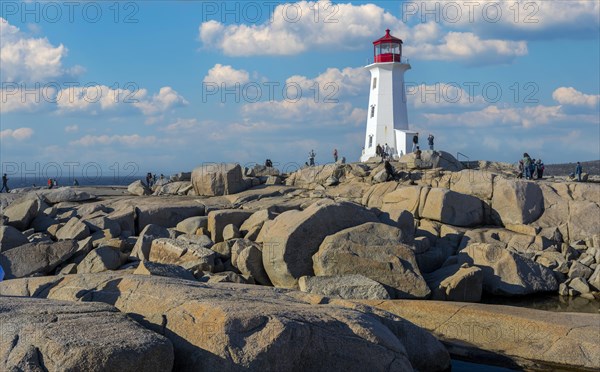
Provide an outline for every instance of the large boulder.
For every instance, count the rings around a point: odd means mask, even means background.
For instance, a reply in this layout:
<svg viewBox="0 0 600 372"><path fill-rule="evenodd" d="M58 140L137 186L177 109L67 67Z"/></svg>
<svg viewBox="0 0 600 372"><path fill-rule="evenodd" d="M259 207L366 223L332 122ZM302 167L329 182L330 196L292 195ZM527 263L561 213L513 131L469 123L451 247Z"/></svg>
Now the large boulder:
<svg viewBox="0 0 600 372"><path fill-rule="evenodd" d="M78 245L76 241L70 240L71 241L30 243L0 253L0 264L5 272L5 279L19 278L37 274L48 274L55 268L68 259L78 250Z"/></svg>
<svg viewBox="0 0 600 372"><path fill-rule="evenodd" d="M419 210L423 208L419 208L421 204L424 204L429 188L425 188L421 186L410 186L396 189L396 190L386 194L383 197L383 203L381 207L381 211L388 212L398 210L406 210L412 213L415 217L420 218Z"/></svg>
<svg viewBox="0 0 600 372"><path fill-rule="evenodd" d="M299 289L304 292L316 294L329 297L337 297L345 299L391 299L390 295L383 285L360 274L350 274L352 275L330 276L304 276L299 279Z"/></svg>
<svg viewBox="0 0 600 372"><path fill-rule="evenodd" d="M0 226L0 252L6 251L19 246L29 243L28 239L20 231L15 228L11 226Z"/></svg>
<svg viewBox="0 0 600 372"><path fill-rule="evenodd" d="M558 283L551 270L535 262L506 249L504 245L498 244L476 243L468 246L458 253L458 264L476 265L483 270L483 289L488 293L507 296L524 295L541 292L557 291Z"/></svg>
<svg viewBox="0 0 600 372"><path fill-rule="evenodd" d="M56 236L57 240L81 240L86 238L90 235L90 231L87 225L79 220L77 217L72 217L68 222L57 231Z"/></svg>
<svg viewBox="0 0 600 372"><path fill-rule="evenodd" d="M166 372L171 371L174 359L173 344L165 337L146 329L112 306L100 303L77 303L34 298L0 297L0 322L3 342L0 342L0 370L7 371L139 371Z"/></svg>
<svg viewBox="0 0 600 372"><path fill-rule="evenodd" d="M252 211L242 210L235 210L219 210L208 212L208 229L211 234L211 239L216 243L223 241L223 230L227 225L231 224L239 228L245 220L249 218L253 213Z"/></svg>
<svg viewBox="0 0 600 372"><path fill-rule="evenodd" d="M569 238L571 241L584 240L600 234L600 224L597 219L600 218L600 207L596 203L588 201L571 201L569 204L569 211L568 224ZM600 193L600 189L594 192Z"/></svg>
<svg viewBox="0 0 600 372"><path fill-rule="evenodd" d="M494 188L492 200L492 210L496 214L502 224L528 224L534 222L541 216L544 211L544 198L541 189L536 183L522 180L508 180L497 176L494 181Z"/></svg>
<svg viewBox="0 0 600 372"><path fill-rule="evenodd" d="M440 300L469 302L480 302L483 288L483 272L480 268L473 266L453 264L443 267L430 274L426 274L425 277L432 292L431 300Z"/></svg>
<svg viewBox="0 0 600 372"><path fill-rule="evenodd" d="M132 250L131 255L141 260L149 260L149 254L153 239L154 240L160 238L167 238L171 236L167 228L157 225L149 224L141 231Z"/></svg>
<svg viewBox="0 0 600 372"><path fill-rule="evenodd" d="M91 200L98 198L96 196L85 191L79 190L74 189L70 187L61 187L56 189L44 190L37 191L36 194L43 198L47 202L51 204L55 204L63 202L79 202Z"/></svg>
<svg viewBox="0 0 600 372"><path fill-rule="evenodd" d="M232 265L238 269L244 276L252 276L257 283L264 285L272 285L272 284L264 268L262 246L247 240L240 239L234 243L231 249L232 253L231 258Z"/></svg>
<svg viewBox="0 0 600 372"><path fill-rule="evenodd" d="M141 261L136 269L133 273L135 275L150 275L166 277L178 278L195 281L195 278L192 273L180 266L176 265L160 263L148 261Z"/></svg>
<svg viewBox="0 0 600 372"><path fill-rule="evenodd" d="M148 195L152 194L152 190L145 184L140 180L136 180L128 186L127 190L131 195L142 196Z"/></svg>
<svg viewBox="0 0 600 372"><path fill-rule="evenodd" d="M321 244L318 251L313 257L314 271L317 276L332 276L337 275L360 274L387 286L394 298L425 298L431 293L418 268L414 253L409 246L403 244L403 234L401 230L392 226L379 223L366 223L355 227L348 228L325 238Z"/></svg>
<svg viewBox="0 0 600 372"><path fill-rule="evenodd" d="M196 195L203 196L215 196L233 194L243 191L248 187L243 178L242 171L239 164L213 163L209 163L197 168L193 170L191 178Z"/></svg>
<svg viewBox="0 0 600 372"><path fill-rule="evenodd" d="M215 266L216 252L198 245L179 240L167 238L160 238L153 241L151 247L149 255L149 260L154 262L178 265L192 271L196 270L203 271L213 271Z"/></svg>
<svg viewBox="0 0 600 372"><path fill-rule="evenodd" d="M318 296L266 287L222 283L218 284L196 283L178 279L140 275L73 275L60 278L38 278L0 283L0 295L21 295L29 293L38 297L76 301L100 301L112 304L122 312L129 314L147 328L163 333L172 341L175 349L174 371L226 371L241 370L308 371L330 371L333 365L338 370L356 370L358 366L367 366L371 370L407 371L415 369L423 371L441 371L450 368L450 358L444 346L429 333L391 314L361 305L348 304L351 308L322 304Z"/></svg>
<svg viewBox="0 0 600 372"><path fill-rule="evenodd" d="M127 261L127 255L123 254L117 249L106 246L92 250L88 253L83 260L77 267L77 273L97 273L112 270L116 270Z"/></svg>
<svg viewBox="0 0 600 372"><path fill-rule="evenodd" d="M475 226L484 223L484 211L483 202L479 199L470 195L462 194L443 188L432 188L427 195L421 215L421 217L456 226Z"/></svg>
<svg viewBox="0 0 600 372"><path fill-rule="evenodd" d="M3 210L4 217L7 218L8 225L12 226L22 231L27 229L32 221L41 211L43 207L42 201L36 197L24 197L15 201Z"/></svg>
<svg viewBox="0 0 600 372"><path fill-rule="evenodd" d="M378 222L377 217L369 211L353 203L337 203L328 200L311 205L303 211L290 211L280 214L266 230L263 239L263 261L265 269L271 281L276 287L293 288L297 286L297 281L301 276L313 275L313 262L312 257L318 250L325 237L336 233L344 229L368 222Z"/></svg>
<svg viewBox="0 0 600 372"><path fill-rule="evenodd" d="M600 345L598 331L599 315L570 312L545 311L517 306L460 303L445 301L392 300L388 301L372 300L361 302L372 305L400 316L432 332L442 339L454 355L468 356L468 360L483 363L474 367L473 370L485 370L485 364L493 363L517 370L600 370Z"/></svg>
<svg viewBox="0 0 600 372"><path fill-rule="evenodd" d="M496 175L490 172L470 169L466 169L459 172L455 172L451 173L450 184L450 189L456 192L473 196L483 200L488 200L492 199L493 193L493 188L494 180Z"/></svg>
<svg viewBox="0 0 600 372"><path fill-rule="evenodd" d="M180 222L190 217L197 216L203 216L205 213L205 206L197 201L185 201L185 200L178 203L171 201L168 204L164 203L157 203L141 204L136 207L135 211L137 215L137 229L140 231L150 224L156 224L167 228L174 227Z"/></svg>
<svg viewBox="0 0 600 372"><path fill-rule="evenodd" d="M193 216L195 217L190 217L178 223L175 228L176 230L186 234L196 234L196 231L200 228L208 228L208 216Z"/></svg>

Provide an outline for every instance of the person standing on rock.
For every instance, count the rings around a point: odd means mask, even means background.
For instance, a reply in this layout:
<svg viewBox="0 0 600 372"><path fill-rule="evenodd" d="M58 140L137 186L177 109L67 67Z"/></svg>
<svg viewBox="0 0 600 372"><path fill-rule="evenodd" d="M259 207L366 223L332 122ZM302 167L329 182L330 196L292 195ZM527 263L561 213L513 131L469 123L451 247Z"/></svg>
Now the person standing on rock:
<svg viewBox="0 0 600 372"><path fill-rule="evenodd" d="M389 158L391 155L391 149L387 143L385 143L384 149L386 157L386 158L390 159Z"/></svg>
<svg viewBox="0 0 600 372"><path fill-rule="evenodd" d="M579 182L581 182L582 168L582 167L580 163L581 162L577 162L577 164L576 168L575 173Z"/></svg>
<svg viewBox="0 0 600 372"><path fill-rule="evenodd" d="M334 161L335 162L339 161L338 160L338 153L337 149L334 149L333 153Z"/></svg>
<svg viewBox="0 0 600 372"><path fill-rule="evenodd" d="M527 179L531 179L531 159L528 153L524 153L523 156L523 164L525 172L525 178Z"/></svg>
<svg viewBox="0 0 600 372"><path fill-rule="evenodd" d="M419 133L417 132L413 137L413 142L412 151L415 152L418 147L419 140L418 137Z"/></svg>
<svg viewBox="0 0 600 372"><path fill-rule="evenodd" d="M541 159L538 159L536 163L537 171L537 177L538 179L542 179L543 177L543 173L545 168L543 163Z"/></svg>
<svg viewBox="0 0 600 372"><path fill-rule="evenodd" d="M434 136L431 134L429 134L428 139L428 143L430 150L434 150Z"/></svg>
<svg viewBox="0 0 600 372"><path fill-rule="evenodd" d="M8 181L7 174L3 174L2 179L2 188L0 189L0 193L5 190L6 190L7 193L9 193L9 188L7 184Z"/></svg>
<svg viewBox="0 0 600 372"><path fill-rule="evenodd" d="M316 153L315 154L314 149L311 149L310 153L309 151L309 164L310 166L314 166L315 165L315 161Z"/></svg>
<svg viewBox="0 0 600 372"><path fill-rule="evenodd" d="M421 160L421 156L422 152L419 147L418 145L416 148L415 155L415 159L417 160Z"/></svg>
<svg viewBox="0 0 600 372"><path fill-rule="evenodd" d="M50 177L47 181L47 183L48 189L52 189L53 187L53 182L51 178Z"/></svg>

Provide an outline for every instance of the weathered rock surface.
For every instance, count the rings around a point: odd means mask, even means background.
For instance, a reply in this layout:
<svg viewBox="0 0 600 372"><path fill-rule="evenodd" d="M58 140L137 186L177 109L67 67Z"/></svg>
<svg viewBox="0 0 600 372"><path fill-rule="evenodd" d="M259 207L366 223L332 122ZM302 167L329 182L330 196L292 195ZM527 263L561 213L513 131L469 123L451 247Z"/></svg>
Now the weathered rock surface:
<svg viewBox="0 0 600 372"><path fill-rule="evenodd" d="M216 243L223 241L223 230L227 225L231 224L239 228L245 220L249 218L253 213L252 211L242 210L218 210L216 211L212 211L208 213L208 229L211 233L211 239Z"/></svg>
<svg viewBox="0 0 600 372"><path fill-rule="evenodd" d="M132 183L128 186L127 190L131 195L142 196L150 195L152 194L152 190L145 184L140 180L137 180Z"/></svg>
<svg viewBox="0 0 600 372"><path fill-rule="evenodd" d="M501 366L519 369L540 369L540 366L549 370L578 368L588 370L598 370L600 366L600 346L598 330L599 314L563 313L537 310L520 307L433 301L395 300L393 301L360 301L393 313L431 331L446 343L451 354L471 360L487 363L491 361Z"/></svg>
<svg viewBox="0 0 600 372"><path fill-rule="evenodd" d="M11 226L0 226L0 252L6 251L19 246L29 243L29 241L20 231L15 228Z"/></svg>
<svg viewBox="0 0 600 372"><path fill-rule="evenodd" d="M2 342L0 342L0 369L4 371L136 371L171 371L174 359L173 344L166 338L144 328L108 304L96 303L77 303L42 299L11 297L0 297L0 324L2 324Z"/></svg>
<svg viewBox="0 0 600 372"><path fill-rule="evenodd" d="M442 344L429 334L410 323L388 313L364 306L353 305L353 309L338 306L320 305L318 296L269 288L234 284L205 284L169 278L137 275L115 276L98 274L0 282L0 295L30 294L39 297L77 301L101 301L113 304L121 311L129 314L148 328L163 332L173 343L175 350L174 371L223 370L331 371L332 366L341 370L355 370L357 366L368 366L370 370L404 371L414 369L432 371L440 371L449 367L449 356Z"/></svg>
<svg viewBox="0 0 600 372"><path fill-rule="evenodd" d="M42 203L40 199L36 197L26 197L15 201L5 208L3 212L5 218L7 218L8 225L12 226L20 230L24 230L28 228L31 222L40 212L42 207Z"/></svg>
<svg viewBox="0 0 600 372"><path fill-rule="evenodd" d="M279 287L292 288L297 286L297 280L302 276L313 275L313 262L312 257L318 250L325 237L338 232L346 228L359 225L368 222L378 222L377 217L372 213L357 205L350 203L334 203L330 201L323 202L314 204L302 211L290 211L280 214L268 228L263 236L263 261L266 272L274 285Z"/></svg>
<svg viewBox="0 0 600 372"><path fill-rule="evenodd" d="M213 196L233 194L237 193L246 189L246 184L243 178L241 168L239 164L214 163L204 165L193 170L192 175L192 182L196 195L205 196Z"/></svg>
<svg viewBox="0 0 600 372"><path fill-rule="evenodd" d="M476 265L483 270L483 287L485 291L492 294L509 296L530 294L539 292L554 291L558 290L558 283L551 270L531 260L524 258L519 255L508 250L503 246L499 244L474 243L460 251L458 257L458 264Z"/></svg>
<svg viewBox="0 0 600 372"><path fill-rule="evenodd" d="M383 284L387 286L394 298L425 298L431 293L418 268L414 253L409 246L402 244L402 231L394 227L379 223L366 223L355 227L352 227L326 237L321 244L318 251L313 257L314 271L317 276L326 276L359 274Z"/></svg>
<svg viewBox="0 0 600 372"><path fill-rule="evenodd" d="M541 216L544 211L544 198L541 189L536 183L519 180L509 180L499 177L494 180L494 190L492 200L492 210L497 213L500 220L503 224L528 224L534 222Z"/></svg>
<svg viewBox="0 0 600 372"><path fill-rule="evenodd" d="M178 203L172 201L167 204L163 202L157 203L141 204L136 207L137 221L137 228L140 231L150 224L154 224L169 228L170 227L174 227L180 222L190 217L201 216L205 214L205 206L197 201L185 201L185 200Z"/></svg>
<svg viewBox="0 0 600 372"><path fill-rule="evenodd" d="M316 294L329 297L338 297L344 299L391 299L390 295L383 285L360 274L350 274L352 275L329 276L304 276L299 279L299 289L304 292Z"/></svg>
<svg viewBox="0 0 600 372"><path fill-rule="evenodd" d="M153 239L154 240L160 238L168 238L170 235L169 231L164 227L157 225L149 224L141 231L132 251L131 255L141 260L149 260L149 254Z"/></svg>
<svg viewBox="0 0 600 372"><path fill-rule="evenodd" d="M216 253L209 249L180 240L165 238L160 238L153 241L150 249L149 260L154 262L178 265L183 267L188 270L213 271L215 264Z"/></svg>
<svg viewBox="0 0 600 372"><path fill-rule="evenodd" d="M117 249L110 247L100 247L89 252L77 268L77 273L97 273L117 269L126 262L127 256L123 254Z"/></svg>
<svg viewBox="0 0 600 372"><path fill-rule="evenodd" d="M442 267L434 272L424 276L432 292L431 300L441 300L467 302L480 302L483 288L483 271L477 267L470 267L466 265L460 265L456 264Z"/></svg>
<svg viewBox="0 0 600 372"><path fill-rule="evenodd" d="M180 266L176 265L160 263L148 261L141 261L136 269L132 274L139 275L150 275L166 277L178 278L183 279L195 281L195 277L187 270Z"/></svg>
<svg viewBox="0 0 600 372"><path fill-rule="evenodd" d="M91 200L98 198L96 196L85 191L78 190L68 187L60 187L60 188L48 190L41 190L36 192L36 194L43 198L47 202L51 204L55 204L65 202L79 202Z"/></svg>
<svg viewBox="0 0 600 372"><path fill-rule="evenodd" d="M80 240L84 239L90 235L90 231L87 225L82 222L76 217L72 217L67 223L58 230L56 234L56 238L60 240Z"/></svg>
<svg viewBox="0 0 600 372"><path fill-rule="evenodd" d="M180 222L176 226L176 230L177 230L186 234L195 234L199 228L208 228L208 216L193 216L195 217L190 217Z"/></svg>
<svg viewBox="0 0 600 372"><path fill-rule="evenodd" d="M78 250L77 241L72 241L29 243L0 253L0 264L4 270L5 274L5 279L21 278L35 274L48 274L61 263L67 260Z"/></svg>
<svg viewBox="0 0 600 372"><path fill-rule="evenodd" d="M427 194L423 209L421 213L422 217L448 224L458 226L474 226L482 224L484 220L484 215L483 202L479 199L470 195L462 194L447 189L439 188L432 188Z"/></svg>
<svg viewBox="0 0 600 372"><path fill-rule="evenodd" d="M244 276L252 276L257 283L264 285L272 285L272 284L264 268L263 259L263 254L260 245L246 240L240 239L234 243L231 249L232 253L231 258L232 265L238 269Z"/></svg>

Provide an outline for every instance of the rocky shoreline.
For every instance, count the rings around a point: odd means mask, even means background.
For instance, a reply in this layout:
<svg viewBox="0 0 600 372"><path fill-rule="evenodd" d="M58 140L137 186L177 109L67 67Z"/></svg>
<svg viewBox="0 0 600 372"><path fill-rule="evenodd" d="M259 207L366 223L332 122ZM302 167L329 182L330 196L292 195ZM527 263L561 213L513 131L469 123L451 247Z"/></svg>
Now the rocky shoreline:
<svg viewBox="0 0 600 372"><path fill-rule="evenodd" d="M0 263L6 275L0 286L1 322L11 322L12 316L34 325L1 330L13 344L0 344L2 370L35 366L48 370L61 370L73 366L89 370L107 370L110 363L119 363L119 370L327 370L332 364L346 369L407 370L448 370L451 356L479 362L539 369L568 368L591 370L600 369L600 314L553 313L498 305L477 304L482 296L521 297L548 292L594 302L600 297L600 184L557 178L536 182L517 179L510 164L480 162L468 170L448 153L425 151L420 161L409 155L392 164L393 174L375 159L371 163L333 164L304 168L287 175L261 165L246 170L235 164L209 164L149 187L139 180L127 187L63 188L0 194L2 221L0 229ZM92 312L96 331L119 330L121 339L91 339L83 329ZM515 328L531 330L526 337L514 337ZM58 322L47 331L50 313ZM67 352L71 343L86 346ZM119 342L125 346L118 352L113 345Z"/></svg>

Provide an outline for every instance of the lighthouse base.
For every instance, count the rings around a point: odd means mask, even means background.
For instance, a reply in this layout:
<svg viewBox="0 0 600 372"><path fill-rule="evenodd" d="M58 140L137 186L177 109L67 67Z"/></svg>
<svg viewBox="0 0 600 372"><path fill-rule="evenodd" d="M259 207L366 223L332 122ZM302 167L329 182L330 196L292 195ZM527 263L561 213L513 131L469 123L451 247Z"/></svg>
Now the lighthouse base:
<svg viewBox="0 0 600 372"><path fill-rule="evenodd" d="M390 147L391 151L391 157L396 160L408 153L412 153L412 141L414 136L418 133L413 131L408 130L394 129L394 141L390 143L396 146ZM363 153L360 159L361 162L366 162L373 161L373 159L380 159L375 152L375 148L371 148L366 151L363 149Z"/></svg>
<svg viewBox="0 0 600 372"><path fill-rule="evenodd" d="M400 157L408 153L412 152L412 141L414 136L417 132L406 130L395 129L395 135L397 154Z"/></svg>

